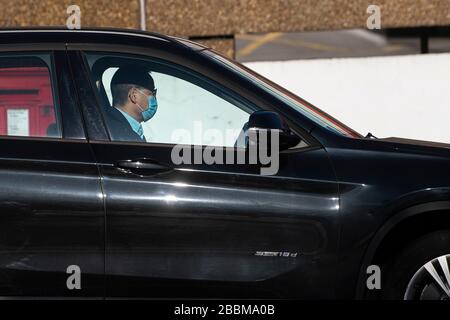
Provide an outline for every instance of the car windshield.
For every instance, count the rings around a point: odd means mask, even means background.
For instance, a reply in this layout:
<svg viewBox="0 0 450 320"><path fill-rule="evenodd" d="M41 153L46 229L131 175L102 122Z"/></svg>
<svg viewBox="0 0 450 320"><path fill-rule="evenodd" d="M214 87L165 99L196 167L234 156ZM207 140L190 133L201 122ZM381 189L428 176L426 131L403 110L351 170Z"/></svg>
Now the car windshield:
<svg viewBox="0 0 450 320"><path fill-rule="evenodd" d="M212 50L206 50L202 52L219 62L220 62L233 71L245 76L254 82L265 91L275 95L296 110L322 127L344 136L355 138L360 138L363 136L355 131L321 110L305 101L299 97L280 86L267 79L241 64L230 59Z"/></svg>

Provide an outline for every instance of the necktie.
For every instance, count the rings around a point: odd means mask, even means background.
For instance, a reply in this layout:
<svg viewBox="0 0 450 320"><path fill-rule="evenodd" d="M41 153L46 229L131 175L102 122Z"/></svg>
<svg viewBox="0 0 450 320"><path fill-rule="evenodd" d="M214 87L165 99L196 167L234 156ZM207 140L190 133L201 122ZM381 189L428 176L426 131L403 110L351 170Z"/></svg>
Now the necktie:
<svg viewBox="0 0 450 320"><path fill-rule="evenodd" d="M141 138L142 139L144 140L144 134L142 125L140 125L137 131L137 133Z"/></svg>

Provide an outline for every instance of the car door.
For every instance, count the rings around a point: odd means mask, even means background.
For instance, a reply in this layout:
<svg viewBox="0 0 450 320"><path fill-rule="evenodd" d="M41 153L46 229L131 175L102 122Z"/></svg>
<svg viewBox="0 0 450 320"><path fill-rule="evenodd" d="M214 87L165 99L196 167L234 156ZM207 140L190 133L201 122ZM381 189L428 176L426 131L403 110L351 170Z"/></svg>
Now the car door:
<svg viewBox="0 0 450 320"><path fill-rule="evenodd" d="M299 147L279 153L279 167L275 175L262 175L259 165L219 162L209 164L206 159L181 164L174 157L175 147L190 146L193 153L215 146L222 148L224 157L236 158L246 150L234 144L251 113L259 110L256 88L232 89L226 85L224 79L196 71L192 63L187 67L183 66L183 57L176 62L145 47L146 55L123 54L115 52L94 51L83 53L71 52L77 84L86 94L85 109L93 110L92 105L98 104L98 121L93 121L93 134L98 136L90 141L100 168L106 207L106 255L107 297L133 296L157 298L224 297L333 297L339 213L337 184L325 150L305 134ZM143 125L147 142L127 142L108 134L108 123L100 120L111 107L111 80L117 70L134 64L148 68L157 88L158 110L155 116Z"/></svg>
<svg viewBox="0 0 450 320"><path fill-rule="evenodd" d="M52 45L41 51L33 51L46 46L19 46L15 51L15 46L0 44L0 296L27 297L104 297L104 207L98 172L95 161L84 134L81 115L77 104L72 80L69 75L68 63L64 45Z"/></svg>

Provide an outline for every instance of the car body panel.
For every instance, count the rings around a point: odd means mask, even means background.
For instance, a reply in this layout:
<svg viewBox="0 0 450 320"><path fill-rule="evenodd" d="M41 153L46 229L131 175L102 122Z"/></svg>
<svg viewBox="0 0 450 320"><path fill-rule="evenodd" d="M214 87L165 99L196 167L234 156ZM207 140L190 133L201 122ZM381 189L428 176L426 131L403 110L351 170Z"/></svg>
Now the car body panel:
<svg viewBox="0 0 450 320"><path fill-rule="evenodd" d="M339 211L337 186L325 151L320 149L283 155L284 169L275 177L265 177L227 168L202 166L183 167L157 174L138 174L117 168L114 163L120 160L150 156L159 163L171 163L167 156L169 148L159 147L94 144L94 149L98 157L106 199L107 221L107 271L110 297L128 295L157 298L190 297L202 298L297 297L333 297L334 291L323 292L335 282L335 272ZM302 165L302 171L293 177L291 173L297 163Z"/></svg>
<svg viewBox="0 0 450 320"><path fill-rule="evenodd" d="M92 151L86 140L81 117L75 97L65 52L60 50L52 52L55 48L61 49L60 45L39 48L53 56L54 73L53 84L56 90L55 98L60 108L63 139L54 138L1 136L0 144L0 296L27 297L104 297L104 205L98 170ZM82 290L69 290L66 281L70 275L66 272L69 266L78 266L83 274ZM27 52L32 55L38 48L30 47L13 48L11 46L1 53Z"/></svg>

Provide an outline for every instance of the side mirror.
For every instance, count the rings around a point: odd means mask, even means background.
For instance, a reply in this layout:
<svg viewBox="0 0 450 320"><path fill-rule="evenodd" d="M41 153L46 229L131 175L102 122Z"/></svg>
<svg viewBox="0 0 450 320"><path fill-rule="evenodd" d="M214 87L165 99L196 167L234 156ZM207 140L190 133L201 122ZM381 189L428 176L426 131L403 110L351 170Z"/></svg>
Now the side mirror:
<svg viewBox="0 0 450 320"><path fill-rule="evenodd" d="M279 144L279 149L280 151L288 149L295 146L301 142L301 138L294 134L288 129L284 128L282 121L280 117L276 112L266 111L256 111L250 115L248 123L248 130L256 132L255 137L258 137L260 131L270 132L270 130L275 130L278 132ZM249 143L257 143L257 141L250 141L253 139L249 139Z"/></svg>

